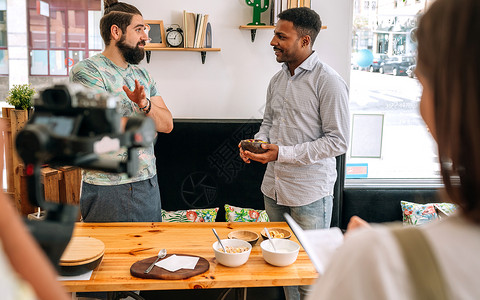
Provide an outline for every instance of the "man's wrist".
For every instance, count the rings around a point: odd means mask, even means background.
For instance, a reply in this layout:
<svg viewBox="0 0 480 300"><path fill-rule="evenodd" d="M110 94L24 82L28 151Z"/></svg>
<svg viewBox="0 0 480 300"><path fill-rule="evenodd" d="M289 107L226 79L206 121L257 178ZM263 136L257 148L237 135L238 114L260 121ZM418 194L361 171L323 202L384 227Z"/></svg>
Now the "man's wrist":
<svg viewBox="0 0 480 300"><path fill-rule="evenodd" d="M144 107L140 109L146 114L148 114L150 111L152 106L151 99L150 101L147 97L148 104L147 102L147 105Z"/></svg>
<svg viewBox="0 0 480 300"><path fill-rule="evenodd" d="M139 105L138 105L140 109L140 110L144 110L148 108L150 100L147 98L145 98L144 105L141 105L139 102Z"/></svg>

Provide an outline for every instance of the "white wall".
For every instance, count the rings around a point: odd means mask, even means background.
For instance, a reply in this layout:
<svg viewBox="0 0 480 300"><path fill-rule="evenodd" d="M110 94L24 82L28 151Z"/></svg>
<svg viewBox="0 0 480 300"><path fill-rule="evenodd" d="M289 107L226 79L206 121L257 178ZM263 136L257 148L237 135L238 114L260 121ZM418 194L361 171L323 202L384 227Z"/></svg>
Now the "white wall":
<svg viewBox="0 0 480 300"><path fill-rule="evenodd" d="M124 1L133 4L142 12L145 20L163 20L165 28L172 23L182 25L182 10L198 13L208 13L213 33L213 48L221 48L221 52L207 52L206 62L202 65L200 52L168 52L152 51L150 64L143 63L157 82L157 86L168 107L172 111L174 118L202 118L237 119L262 118L267 86L271 77L280 69L281 65L276 62L270 42L273 35L273 29L257 30L255 42L251 43L250 30L240 30L239 26L252 22L252 9L242 0L177 0L173 1L128 0ZM351 31L353 0L312 0L312 8L318 12L324 25L329 29L320 32L314 47L322 60L334 68L348 83L350 74ZM262 21L268 24L269 18L269 11L262 14Z"/></svg>

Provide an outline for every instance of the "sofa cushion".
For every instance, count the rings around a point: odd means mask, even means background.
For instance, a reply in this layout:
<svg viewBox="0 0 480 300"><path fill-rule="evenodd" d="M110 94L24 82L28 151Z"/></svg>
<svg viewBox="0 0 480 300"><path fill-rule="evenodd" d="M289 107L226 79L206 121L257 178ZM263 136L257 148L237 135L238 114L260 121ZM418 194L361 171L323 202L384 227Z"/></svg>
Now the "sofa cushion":
<svg viewBox="0 0 480 300"><path fill-rule="evenodd" d="M215 222L216 216L217 218L217 213L219 208L196 209L184 210L171 211L167 211L162 209L162 221L165 222Z"/></svg>
<svg viewBox="0 0 480 300"><path fill-rule="evenodd" d="M425 224L442 217L450 215L456 211L456 205L449 203L433 203L421 204L410 202L405 201L401 201L403 220L403 225L414 225L416 226Z"/></svg>
<svg viewBox="0 0 480 300"><path fill-rule="evenodd" d="M225 217L227 222L269 222L268 216L265 210L257 210L250 208L245 208L237 207L226 204L225 209L226 214Z"/></svg>

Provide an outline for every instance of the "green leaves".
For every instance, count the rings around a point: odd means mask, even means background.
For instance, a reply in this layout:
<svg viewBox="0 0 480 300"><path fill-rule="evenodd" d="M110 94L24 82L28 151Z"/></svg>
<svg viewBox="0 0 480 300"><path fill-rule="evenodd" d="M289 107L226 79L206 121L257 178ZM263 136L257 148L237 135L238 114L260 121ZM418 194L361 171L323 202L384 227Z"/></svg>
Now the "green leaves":
<svg viewBox="0 0 480 300"><path fill-rule="evenodd" d="M30 84L24 84L20 85L15 85L8 91L8 95L6 99L6 102L11 105L18 109L28 110L31 106L31 101L35 92L35 91Z"/></svg>

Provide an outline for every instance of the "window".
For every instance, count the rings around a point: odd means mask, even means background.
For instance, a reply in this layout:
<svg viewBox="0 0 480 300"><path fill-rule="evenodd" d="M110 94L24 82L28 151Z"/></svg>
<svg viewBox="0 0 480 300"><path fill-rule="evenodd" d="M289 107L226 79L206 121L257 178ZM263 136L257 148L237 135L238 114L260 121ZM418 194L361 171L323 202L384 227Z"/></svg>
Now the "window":
<svg viewBox="0 0 480 300"><path fill-rule="evenodd" d="M49 13L40 13L39 3L48 1L28 0L29 39L30 61L30 75L36 75L59 76L68 76L70 68L77 62L102 51L102 40L100 35L99 24L101 16L101 0L80 0L72 1L50 0L47 7Z"/></svg>
<svg viewBox="0 0 480 300"><path fill-rule="evenodd" d="M0 0L0 75L7 75L8 73L8 62L7 38L6 15L6 0Z"/></svg>
<svg viewBox="0 0 480 300"><path fill-rule="evenodd" d="M392 0L378 0L375 14L365 14L354 6L353 50L352 57L353 58L350 85L350 109L352 116L357 115L376 117L383 116L382 130L368 122L352 122L352 141L356 141L347 154L347 177L349 183L365 180L416 180L421 178L423 182L434 182L439 179L439 167L435 143L421 117L419 111L419 105L421 93L421 86L414 77L415 58L417 45L412 33L416 27L419 14L425 7L425 0L411 2L406 6L401 5L392 10ZM358 155L358 153L367 153L373 142L363 144L361 134L366 138L375 138L380 146L380 155ZM370 51L373 58L360 57L366 50ZM370 45L370 40L373 36L373 45ZM366 19L366 22L358 22Z"/></svg>

